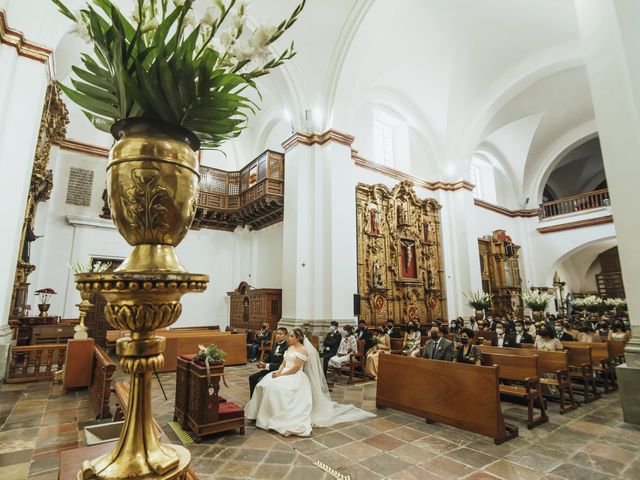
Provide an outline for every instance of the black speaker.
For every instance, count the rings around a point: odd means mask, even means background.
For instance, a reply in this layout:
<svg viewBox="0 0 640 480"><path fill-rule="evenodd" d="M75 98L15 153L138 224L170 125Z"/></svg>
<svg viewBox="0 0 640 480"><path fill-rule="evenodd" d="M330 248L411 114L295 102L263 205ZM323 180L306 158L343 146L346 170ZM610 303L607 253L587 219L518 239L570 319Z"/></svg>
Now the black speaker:
<svg viewBox="0 0 640 480"><path fill-rule="evenodd" d="M359 316L360 314L360 294L354 294L353 297L353 315L355 316Z"/></svg>

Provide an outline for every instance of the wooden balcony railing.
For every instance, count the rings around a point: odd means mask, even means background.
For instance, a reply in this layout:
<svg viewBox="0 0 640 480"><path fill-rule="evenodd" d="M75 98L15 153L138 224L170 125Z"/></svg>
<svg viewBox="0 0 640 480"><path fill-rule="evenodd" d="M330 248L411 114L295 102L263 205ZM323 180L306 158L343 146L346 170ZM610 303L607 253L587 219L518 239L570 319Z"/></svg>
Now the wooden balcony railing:
<svg viewBox="0 0 640 480"><path fill-rule="evenodd" d="M567 197L552 201L543 203L540 206L539 216L541 220L552 217L608 206L610 201L609 196L608 189L604 189L573 196Z"/></svg>
<svg viewBox="0 0 640 480"><path fill-rule="evenodd" d="M273 151L267 150L239 171L228 171L202 166L200 170L201 177L199 189L198 209L194 223L196 227L206 227L233 231L238 225L250 225L252 229L259 229L282 220L284 200L284 155Z"/></svg>
<svg viewBox="0 0 640 480"><path fill-rule="evenodd" d="M50 344L23 346L15 346L11 348L11 358L6 383L17 383L47 380L51 380L55 372L62 370L65 360L67 345L66 344Z"/></svg>

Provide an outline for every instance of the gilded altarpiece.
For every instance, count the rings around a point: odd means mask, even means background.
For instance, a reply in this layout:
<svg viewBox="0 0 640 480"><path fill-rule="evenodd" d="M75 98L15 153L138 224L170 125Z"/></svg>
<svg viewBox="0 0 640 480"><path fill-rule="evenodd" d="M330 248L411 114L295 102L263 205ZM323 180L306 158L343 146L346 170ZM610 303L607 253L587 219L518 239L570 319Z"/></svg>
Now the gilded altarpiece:
<svg viewBox="0 0 640 480"><path fill-rule="evenodd" d="M483 291L492 295L490 312L497 314L505 314L521 316L523 312L523 306L521 298L521 281L519 261L520 255L520 246L515 244L504 230L495 230L492 235L478 239L482 283Z"/></svg>
<svg viewBox="0 0 640 480"><path fill-rule="evenodd" d="M60 88L53 82L47 89L33 165L20 244L20 252L17 263L13 289L10 317L20 317L28 314L25 305L28 293L29 284L26 277L37 268L30 261L30 253L31 243L38 238L33 231L35 216L38 204L46 201L50 198L53 182L52 172L48 167L50 152L53 143L64 140L66 133L66 126L69 122L67 109L62 100Z"/></svg>
<svg viewBox="0 0 640 480"><path fill-rule="evenodd" d="M358 270L358 292L360 296L360 318L370 325L379 325L391 318L399 324L404 324L411 319L425 323L446 319L446 300L440 219L440 204L434 199L418 199L411 181L403 181L391 190L381 184L371 185L359 184L356 189Z"/></svg>

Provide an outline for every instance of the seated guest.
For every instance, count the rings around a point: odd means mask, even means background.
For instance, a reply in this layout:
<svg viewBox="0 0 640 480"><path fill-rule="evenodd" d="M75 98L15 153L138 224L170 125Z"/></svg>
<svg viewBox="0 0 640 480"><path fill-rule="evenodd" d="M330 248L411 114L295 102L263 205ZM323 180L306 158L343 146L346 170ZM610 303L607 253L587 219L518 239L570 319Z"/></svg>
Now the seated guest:
<svg viewBox="0 0 640 480"><path fill-rule="evenodd" d="M631 338L631 334L626 328L621 320L617 319L613 322L612 328L610 329L608 339L611 340L628 342Z"/></svg>
<svg viewBox="0 0 640 480"><path fill-rule="evenodd" d="M383 327L378 327L375 338L373 347L367 351L366 362L366 374L372 378L377 379L378 373L378 365L379 355L389 353L391 349L390 344L390 338Z"/></svg>
<svg viewBox="0 0 640 480"><path fill-rule="evenodd" d="M485 328L489 330L495 330L496 326L496 324L492 315L487 315L486 319L484 323Z"/></svg>
<svg viewBox="0 0 640 480"><path fill-rule="evenodd" d="M476 331L479 329L478 324L474 316L470 316L469 319L470 326L469 327L471 330L475 332Z"/></svg>
<svg viewBox="0 0 640 480"><path fill-rule="evenodd" d="M454 362L479 365L481 364L481 353L478 347L470 343L470 340L474 338L474 332L468 328L463 328L461 331L459 336L454 337L454 347L455 351L453 360Z"/></svg>
<svg viewBox="0 0 640 480"><path fill-rule="evenodd" d="M420 347L421 333L419 329L419 325L415 324L413 321L409 321L405 332L404 341L402 350L402 354L413 357L417 357L420 352Z"/></svg>
<svg viewBox="0 0 640 480"><path fill-rule="evenodd" d="M515 334L516 344L520 345L521 343L530 344L534 343L533 337L525 329L524 322L521 320L517 320L514 322L515 328Z"/></svg>
<svg viewBox="0 0 640 480"><path fill-rule="evenodd" d="M537 336L534 344L535 348L539 350L554 351L562 351L563 349L562 344L558 338L557 339L551 329L548 325L544 324L538 329L538 336Z"/></svg>
<svg viewBox="0 0 640 480"><path fill-rule="evenodd" d="M449 333L454 334L459 334L463 326L459 324L457 319L453 320L451 320L449 326Z"/></svg>
<svg viewBox="0 0 640 480"><path fill-rule="evenodd" d="M356 336L356 340L365 340L365 352L369 350L373 345L373 339L372 341L373 336L366 326L365 321L361 320L358 323L358 330Z"/></svg>
<svg viewBox="0 0 640 480"><path fill-rule="evenodd" d="M253 343L249 347L249 361L253 362L257 360L259 355L259 349L262 345L270 340L272 335L268 324L264 323L262 326L261 330L257 333Z"/></svg>
<svg viewBox="0 0 640 480"><path fill-rule="evenodd" d="M262 370L253 374L249 378L250 396L252 396L256 385L258 384L260 380L270 372L277 371L282 363L284 355L288 348L287 340L287 328L281 327L275 331L275 345L273 345L271 351L268 356L267 362L259 362L256 366Z"/></svg>
<svg viewBox="0 0 640 480"><path fill-rule="evenodd" d="M335 355L329 359L328 365L334 374L341 374L340 370L342 366L350 361L350 353L357 353L357 343L355 335L353 333L353 325L345 325L343 328L343 333L341 341L337 351Z"/></svg>
<svg viewBox="0 0 640 480"><path fill-rule="evenodd" d="M516 342L516 334L511 332L510 333L506 333L504 325L502 321L497 321L495 331L496 335L491 341L491 346L505 347L516 348L521 346Z"/></svg>
<svg viewBox="0 0 640 480"><path fill-rule="evenodd" d="M430 329L430 333L431 339L427 341L422 351L422 357L429 359L449 361L453 361L453 343L445 338L443 336L441 328L436 325Z"/></svg>
<svg viewBox="0 0 640 480"><path fill-rule="evenodd" d="M441 320L436 320L435 324L440 330L442 334L447 334L449 333L448 326L443 324ZM423 334L429 334L429 332L423 332Z"/></svg>
<svg viewBox="0 0 640 480"><path fill-rule="evenodd" d="M534 340L537 335L537 332L535 323L533 322L529 316L524 316L524 325L525 329Z"/></svg>
<svg viewBox="0 0 640 480"><path fill-rule="evenodd" d="M609 326L606 320L600 320L597 331L596 333L600 336L603 341L608 339L609 335Z"/></svg>
<svg viewBox="0 0 640 480"><path fill-rule="evenodd" d="M559 337L559 338L561 342L570 341L576 341L576 339L573 335L571 331L570 323L567 321L563 321L561 325L561 333Z"/></svg>
<svg viewBox="0 0 640 480"><path fill-rule="evenodd" d="M338 329L338 321L332 321L330 325L330 329L328 333L325 337L323 341L323 349L322 353L323 357L323 365L324 373L327 373L329 359L337 354L338 348L341 342L342 336Z"/></svg>
<svg viewBox="0 0 640 480"><path fill-rule="evenodd" d="M399 328L396 327L393 321L394 320L389 319L386 323L386 330L387 336L388 334L391 339L398 339L402 338L402 333Z"/></svg>
<svg viewBox="0 0 640 480"><path fill-rule="evenodd" d="M577 341L587 343L598 343L602 341L599 335L595 332L594 332L589 324L583 321L578 328L579 332L577 337Z"/></svg>

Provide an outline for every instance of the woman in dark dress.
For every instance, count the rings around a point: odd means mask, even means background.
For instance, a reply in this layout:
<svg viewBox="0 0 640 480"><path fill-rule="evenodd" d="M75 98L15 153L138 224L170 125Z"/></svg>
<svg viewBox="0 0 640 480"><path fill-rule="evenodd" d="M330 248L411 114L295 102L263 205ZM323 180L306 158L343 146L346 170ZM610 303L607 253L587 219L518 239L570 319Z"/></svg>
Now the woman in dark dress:
<svg viewBox="0 0 640 480"><path fill-rule="evenodd" d="M454 338L454 346L455 350L454 357L455 362L470 364L480 365L482 357L479 348L475 345L471 344L471 341L474 337L474 332L469 328L464 328L460 331L460 335Z"/></svg>

